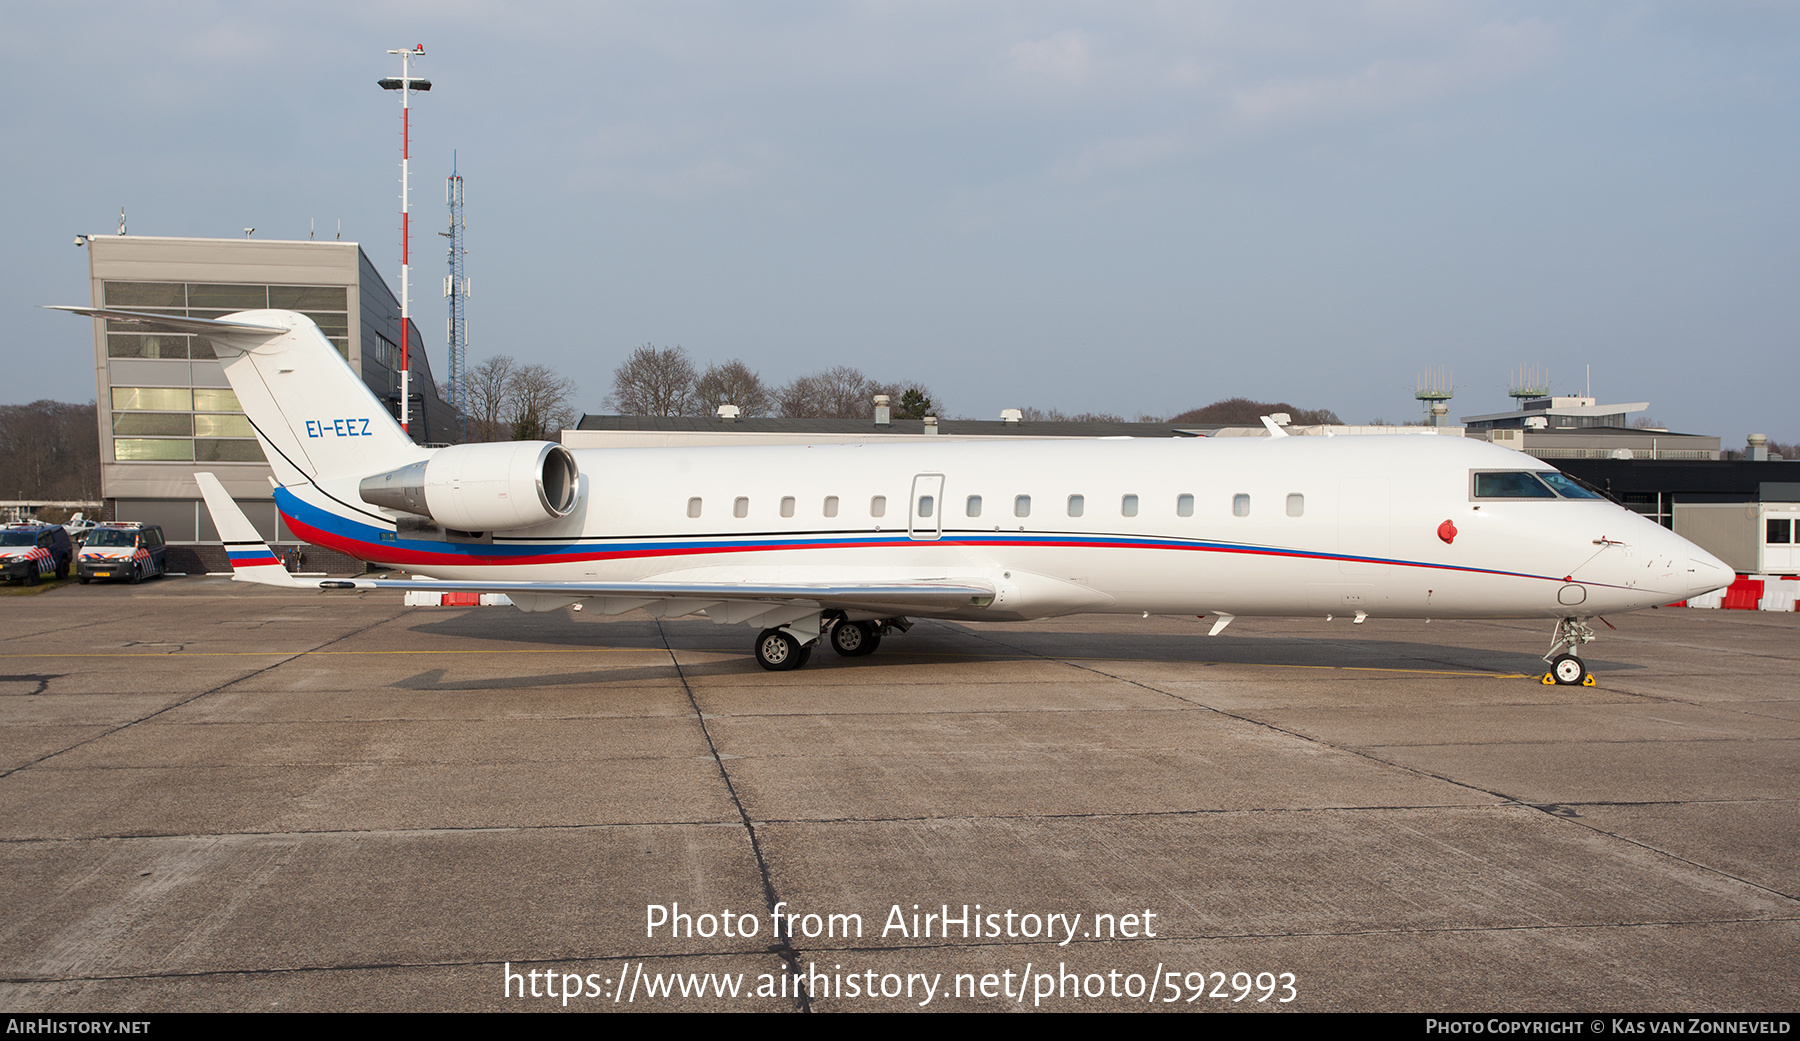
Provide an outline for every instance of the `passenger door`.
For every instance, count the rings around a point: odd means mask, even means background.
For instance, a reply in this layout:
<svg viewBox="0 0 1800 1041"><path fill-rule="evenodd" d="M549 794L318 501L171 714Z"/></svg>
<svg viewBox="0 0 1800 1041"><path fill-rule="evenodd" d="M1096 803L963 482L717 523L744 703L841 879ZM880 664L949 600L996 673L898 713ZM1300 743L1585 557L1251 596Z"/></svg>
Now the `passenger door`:
<svg viewBox="0 0 1800 1041"><path fill-rule="evenodd" d="M914 479L910 498L908 534L913 540L936 540L941 537L942 527L944 474L918 474Z"/></svg>

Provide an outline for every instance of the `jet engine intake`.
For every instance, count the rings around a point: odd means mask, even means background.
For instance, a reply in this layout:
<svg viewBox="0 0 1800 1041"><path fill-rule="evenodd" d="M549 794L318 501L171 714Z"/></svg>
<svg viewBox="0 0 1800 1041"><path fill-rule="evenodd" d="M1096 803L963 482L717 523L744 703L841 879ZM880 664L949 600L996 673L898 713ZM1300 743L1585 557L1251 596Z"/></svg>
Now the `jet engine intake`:
<svg viewBox="0 0 1800 1041"><path fill-rule="evenodd" d="M578 469L572 454L560 445L542 440L454 445L438 449L428 459L361 480L358 491L366 502L396 511L427 517L447 529L475 532L529 528L568 515L574 507L579 485Z"/></svg>

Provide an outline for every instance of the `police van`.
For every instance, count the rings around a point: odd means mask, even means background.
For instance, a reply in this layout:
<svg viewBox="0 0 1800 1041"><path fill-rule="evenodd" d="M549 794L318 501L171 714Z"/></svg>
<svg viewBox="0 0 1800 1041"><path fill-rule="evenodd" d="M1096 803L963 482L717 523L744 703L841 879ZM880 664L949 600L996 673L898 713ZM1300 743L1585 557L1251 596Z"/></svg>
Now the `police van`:
<svg viewBox="0 0 1800 1041"><path fill-rule="evenodd" d="M96 578L107 579L123 579L135 584L145 578L163 574L166 569L167 547L160 525L131 522L110 522L97 525L91 532L80 552L77 562L77 578L80 583L85 584Z"/></svg>
<svg viewBox="0 0 1800 1041"><path fill-rule="evenodd" d="M34 586L40 577L51 576L61 579L68 575L73 555L73 547L65 529L58 525L23 522L0 528L0 573L8 580L16 580Z"/></svg>

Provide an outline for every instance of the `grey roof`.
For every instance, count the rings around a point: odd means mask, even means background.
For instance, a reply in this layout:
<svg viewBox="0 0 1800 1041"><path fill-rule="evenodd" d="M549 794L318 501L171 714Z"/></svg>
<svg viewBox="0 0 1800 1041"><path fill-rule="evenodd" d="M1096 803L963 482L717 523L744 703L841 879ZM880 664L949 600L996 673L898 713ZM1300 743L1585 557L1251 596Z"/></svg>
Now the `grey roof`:
<svg viewBox="0 0 1800 1041"><path fill-rule="evenodd" d="M846 435L924 434L926 425L920 420L895 420L885 426L876 426L872 419L823 419L745 418L729 423L714 416L678 417L646 417L584 414L575 429L584 430L646 431L699 431L717 433L812 433ZM939 434L957 436L1092 437L1118 436L1167 438L1200 436L1216 428L1190 425L1174 426L1165 423L1024 421L1012 424L997 420L958 420L939 420Z"/></svg>

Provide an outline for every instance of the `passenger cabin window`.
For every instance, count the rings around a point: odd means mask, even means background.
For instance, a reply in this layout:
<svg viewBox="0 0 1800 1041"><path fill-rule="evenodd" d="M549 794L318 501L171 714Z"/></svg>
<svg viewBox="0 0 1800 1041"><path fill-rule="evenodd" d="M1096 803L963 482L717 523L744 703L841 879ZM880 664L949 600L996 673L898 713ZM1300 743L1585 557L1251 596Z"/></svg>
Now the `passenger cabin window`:
<svg viewBox="0 0 1800 1041"><path fill-rule="evenodd" d="M738 497L734 500L733 511L733 517L741 519L747 517L749 509L749 499L746 497Z"/></svg>
<svg viewBox="0 0 1800 1041"><path fill-rule="evenodd" d="M702 509L702 499L699 497L691 497L687 503L687 516L690 518L700 518Z"/></svg>
<svg viewBox="0 0 1800 1041"><path fill-rule="evenodd" d="M1084 510L1084 496L1077 494L1068 496L1067 514L1071 517L1079 517L1083 516Z"/></svg>
<svg viewBox="0 0 1800 1041"><path fill-rule="evenodd" d="M1177 515L1183 517L1192 517L1194 508L1194 496L1191 494L1180 494L1177 500Z"/></svg>
<svg viewBox="0 0 1800 1041"><path fill-rule="evenodd" d="M823 506L823 515L828 518L835 518L838 514L839 500L837 496L829 496L825 498Z"/></svg>
<svg viewBox="0 0 1800 1041"><path fill-rule="evenodd" d="M885 516L886 502L885 496L873 496L870 503L870 515L875 518L880 518Z"/></svg>
<svg viewBox="0 0 1800 1041"><path fill-rule="evenodd" d="M1548 499L1556 497L1554 492L1530 472L1491 472L1474 474L1474 498Z"/></svg>
<svg viewBox="0 0 1800 1041"><path fill-rule="evenodd" d="M919 497L918 504L918 516L921 518L929 518L933 515L934 509L934 497L930 495L925 495Z"/></svg>
<svg viewBox="0 0 1800 1041"><path fill-rule="evenodd" d="M1290 493L1286 498L1286 514L1291 517L1301 517L1304 513L1304 496L1300 493Z"/></svg>
<svg viewBox="0 0 1800 1041"><path fill-rule="evenodd" d="M1238 493L1233 496L1232 507L1233 516L1246 517L1250 515L1250 495L1243 493Z"/></svg>
<svg viewBox="0 0 1800 1041"><path fill-rule="evenodd" d="M1139 501L1139 497L1134 494L1127 494L1122 497L1121 504L1121 515L1125 517L1134 517L1138 515Z"/></svg>
<svg viewBox="0 0 1800 1041"><path fill-rule="evenodd" d="M1022 518L1030 516L1031 498L1029 495L1018 495L1015 499L1015 516Z"/></svg>
<svg viewBox="0 0 1800 1041"><path fill-rule="evenodd" d="M982 511L982 497L978 495L971 495L967 497L966 506L966 515L972 518L980 516Z"/></svg>
<svg viewBox="0 0 1800 1041"><path fill-rule="evenodd" d="M1786 519L1767 519L1766 524L1766 543L1772 545L1784 545L1791 544L1793 540L1792 535L1793 522L1791 518Z"/></svg>
<svg viewBox="0 0 1800 1041"><path fill-rule="evenodd" d="M781 499L779 508L781 517L786 518L794 517L796 500L791 496L786 496Z"/></svg>

